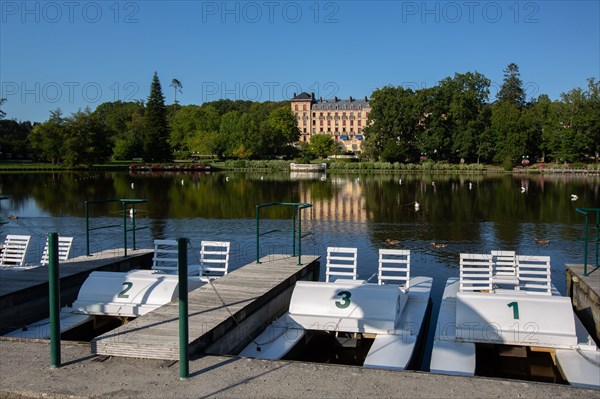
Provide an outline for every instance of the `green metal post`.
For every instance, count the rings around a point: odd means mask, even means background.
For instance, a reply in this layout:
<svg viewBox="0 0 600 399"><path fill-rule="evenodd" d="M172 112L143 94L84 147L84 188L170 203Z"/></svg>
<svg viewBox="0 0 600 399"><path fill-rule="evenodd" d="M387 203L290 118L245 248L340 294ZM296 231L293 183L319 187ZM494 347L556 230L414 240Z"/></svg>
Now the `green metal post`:
<svg viewBox="0 0 600 399"><path fill-rule="evenodd" d="M178 256L179 290L179 336L180 358L180 379L187 379L189 376L189 361L188 344L189 340L188 317L188 276L187 253L187 244L188 240L184 238L178 238Z"/></svg>
<svg viewBox="0 0 600 399"><path fill-rule="evenodd" d="M260 260L259 240L260 235L259 230L259 211L260 207L256 205L256 264L260 263L259 258Z"/></svg>
<svg viewBox="0 0 600 399"><path fill-rule="evenodd" d="M135 203L132 203L132 232L133 250L136 250L136 218Z"/></svg>
<svg viewBox="0 0 600 399"><path fill-rule="evenodd" d="M89 217L88 206L88 202L87 199L84 203L85 212L85 216L86 222L85 221L86 229L86 256L90 256L89 243Z"/></svg>
<svg viewBox="0 0 600 399"><path fill-rule="evenodd" d="M293 220L292 239L292 256L295 256L296 252L296 246L295 242L296 236L296 216L297 208L296 206L292 206Z"/></svg>
<svg viewBox="0 0 600 399"><path fill-rule="evenodd" d="M588 256L588 228L589 230L588 216L586 212L585 217L585 234L584 241L585 239L584 250L584 276L588 276L587 268Z"/></svg>
<svg viewBox="0 0 600 399"><path fill-rule="evenodd" d="M600 240L600 209L596 209L596 267L598 267L598 243Z"/></svg>
<svg viewBox="0 0 600 399"><path fill-rule="evenodd" d="M49 306L50 328L50 346L51 368L56 368L61 366L60 327L60 298L58 252L58 233L48 233L48 249L49 263L48 267L49 273Z"/></svg>
<svg viewBox="0 0 600 399"><path fill-rule="evenodd" d="M122 203L123 215L123 231L124 251L124 256L127 257L127 224L126 207L126 203L124 202Z"/></svg>
<svg viewBox="0 0 600 399"><path fill-rule="evenodd" d="M299 230L298 239L298 265L301 265L301 245L302 235L301 220L300 211L301 213L301 208L296 208L296 210L298 213L298 227L299 225L298 232Z"/></svg>

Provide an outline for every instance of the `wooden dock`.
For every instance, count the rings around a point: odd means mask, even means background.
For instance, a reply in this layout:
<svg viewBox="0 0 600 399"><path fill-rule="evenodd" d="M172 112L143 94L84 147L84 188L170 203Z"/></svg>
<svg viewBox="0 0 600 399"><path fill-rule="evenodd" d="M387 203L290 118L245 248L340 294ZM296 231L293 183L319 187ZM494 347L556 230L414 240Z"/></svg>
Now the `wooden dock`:
<svg viewBox="0 0 600 399"><path fill-rule="evenodd" d="M319 275L319 256L302 256L302 265L297 264L298 258L287 255L273 255L261 259L261 263L253 262L189 293L189 328L190 354L205 353L234 353L251 341L250 336L266 327L273 319L287 310L294 285L297 280L317 280ZM178 302L174 301L132 321L117 329L95 338L92 342L92 352L101 355L171 360L179 360L178 306Z"/></svg>
<svg viewBox="0 0 600 399"><path fill-rule="evenodd" d="M48 317L49 308L48 299L48 266L42 266L19 271L4 270L0 268L0 335L34 322ZM109 271L126 271L137 268L149 268L152 262L152 250L148 249L130 250L127 257L123 257L122 250L109 250L87 256L82 256L59 263L59 268L61 299L62 306L72 303L76 299L80 287L91 272L96 270Z"/></svg>
<svg viewBox="0 0 600 399"><path fill-rule="evenodd" d="M573 306L577 314L589 332L600 345L600 268L593 271L593 266L588 265L588 276L584 276L584 265L580 264L567 264L567 295L571 298Z"/></svg>

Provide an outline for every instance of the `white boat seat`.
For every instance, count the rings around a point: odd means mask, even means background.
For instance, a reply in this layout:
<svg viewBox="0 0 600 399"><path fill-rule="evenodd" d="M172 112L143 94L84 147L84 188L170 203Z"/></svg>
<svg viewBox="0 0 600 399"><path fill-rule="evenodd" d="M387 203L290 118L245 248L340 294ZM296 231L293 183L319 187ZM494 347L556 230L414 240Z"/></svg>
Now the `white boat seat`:
<svg viewBox="0 0 600 399"><path fill-rule="evenodd" d="M326 282L333 281L338 278L349 278L353 280L357 280L357 248L339 247L327 247L326 272Z"/></svg>
<svg viewBox="0 0 600 399"><path fill-rule="evenodd" d="M517 270L519 282L519 289L526 292L527 294L552 295L551 272L550 256L517 256L517 263L518 265Z"/></svg>
<svg viewBox="0 0 600 399"><path fill-rule="evenodd" d="M410 250L388 249L379 249L378 276L378 284L380 285L392 282L406 289L409 289L410 273Z"/></svg>
<svg viewBox="0 0 600 399"><path fill-rule="evenodd" d="M177 240L168 240L154 240L154 246L153 263L151 269L176 274L178 273L178 244Z"/></svg>
<svg viewBox="0 0 600 399"><path fill-rule="evenodd" d="M19 266L24 266L26 254L30 244L31 236L29 235L7 235L0 256L0 266L8 267Z"/></svg>
<svg viewBox="0 0 600 399"><path fill-rule="evenodd" d="M459 289L461 292L472 291L486 291L490 292L492 289L492 254L470 254L460 253L460 266Z"/></svg>
<svg viewBox="0 0 600 399"><path fill-rule="evenodd" d="M492 281L494 288L501 289L514 289L518 290L519 280L517 274L517 268L516 255L515 251L491 251L493 267L493 272Z"/></svg>
<svg viewBox="0 0 600 399"><path fill-rule="evenodd" d="M212 280L225 275L228 273L230 246L230 242L212 241L201 241L200 262L200 267L199 269L202 276Z"/></svg>
<svg viewBox="0 0 600 399"><path fill-rule="evenodd" d="M66 237L58 236L58 261L66 261L69 257L74 237ZM47 239L45 245L40 263L43 265L47 265L49 262L48 246L48 241Z"/></svg>

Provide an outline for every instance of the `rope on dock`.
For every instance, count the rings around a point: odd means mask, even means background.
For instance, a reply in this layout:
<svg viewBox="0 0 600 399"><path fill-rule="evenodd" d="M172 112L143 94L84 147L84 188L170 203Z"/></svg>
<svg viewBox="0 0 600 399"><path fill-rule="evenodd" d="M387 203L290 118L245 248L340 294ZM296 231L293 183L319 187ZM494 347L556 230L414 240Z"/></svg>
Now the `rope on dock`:
<svg viewBox="0 0 600 399"><path fill-rule="evenodd" d="M600 362L597 361L589 357L579 348L577 348L576 351L586 360L590 363L594 365L595 367L599 367L600 369Z"/></svg>

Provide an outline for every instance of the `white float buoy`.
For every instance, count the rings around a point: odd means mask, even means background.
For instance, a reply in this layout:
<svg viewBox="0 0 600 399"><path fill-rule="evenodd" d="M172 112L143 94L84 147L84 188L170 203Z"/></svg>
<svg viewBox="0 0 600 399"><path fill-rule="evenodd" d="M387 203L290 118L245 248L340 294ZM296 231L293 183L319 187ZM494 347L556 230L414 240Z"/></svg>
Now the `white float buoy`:
<svg viewBox="0 0 600 399"><path fill-rule="evenodd" d="M132 208L131 207L129 214L130 214L130 218L133 218L135 213L137 212Z"/></svg>
<svg viewBox="0 0 600 399"><path fill-rule="evenodd" d="M184 183L184 179L181 180L181 184L183 187Z"/></svg>
<svg viewBox="0 0 600 399"><path fill-rule="evenodd" d="M415 209L415 211L418 211L420 207L420 204L419 203L415 201L414 205Z"/></svg>
<svg viewBox="0 0 600 399"><path fill-rule="evenodd" d="M225 180L228 181L229 181L229 177L226 177Z"/></svg>
<svg viewBox="0 0 600 399"><path fill-rule="evenodd" d="M402 179L399 179L399 185L402 185Z"/></svg>
<svg viewBox="0 0 600 399"><path fill-rule="evenodd" d="M131 185L131 189L134 189L134 184L132 181Z"/></svg>
<svg viewBox="0 0 600 399"><path fill-rule="evenodd" d="M576 201L578 198L578 196L574 194L571 194L571 201Z"/></svg>
<svg viewBox="0 0 600 399"><path fill-rule="evenodd" d="M472 184L470 181L469 186L469 190L472 190Z"/></svg>
<svg viewBox="0 0 600 399"><path fill-rule="evenodd" d="M525 193L526 191L526 189L523 185L521 188L521 193Z"/></svg>

